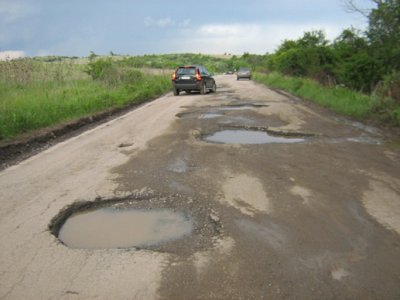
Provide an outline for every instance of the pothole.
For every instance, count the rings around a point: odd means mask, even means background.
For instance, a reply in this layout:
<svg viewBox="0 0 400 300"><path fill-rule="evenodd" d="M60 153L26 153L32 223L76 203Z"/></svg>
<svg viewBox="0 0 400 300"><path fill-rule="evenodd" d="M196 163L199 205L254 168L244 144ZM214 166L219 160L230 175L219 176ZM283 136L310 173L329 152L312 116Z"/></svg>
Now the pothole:
<svg viewBox="0 0 400 300"><path fill-rule="evenodd" d="M329 143L335 144L348 143L358 143L362 144L379 145L383 144L383 142L381 139L373 137L367 136L361 136L357 137L349 137L333 138L327 139L325 140Z"/></svg>
<svg viewBox="0 0 400 300"><path fill-rule="evenodd" d="M198 202L178 194L164 197L159 196L139 197L131 196L118 199L98 199L91 201L77 202L65 208L49 223L49 231L58 238L61 243L70 248L77 249L146 249L156 251L174 253L184 255L208 248L212 243L213 238L220 233L221 225L210 220L211 208L203 206Z"/></svg>
<svg viewBox="0 0 400 300"><path fill-rule="evenodd" d="M198 112L182 112L184 113L180 113L176 114L176 117L184 119L187 118L196 118L198 117L200 113Z"/></svg>
<svg viewBox="0 0 400 300"><path fill-rule="evenodd" d="M230 104L223 106L214 106L202 107L201 110L178 113L176 117L185 119L192 118L207 119L211 119L225 116L225 112L233 111L237 111L248 110L256 108L268 107L268 105L262 104ZM189 107L184 107L187 108Z"/></svg>
<svg viewBox="0 0 400 300"><path fill-rule="evenodd" d="M233 105L228 105L215 108L221 111L225 111L240 110L246 110L256 108L268 107L268 105L262 104L231 104Z"/></svg>
<svg viewBox="0 0 400 300"><path fill-rule="evenodd" d="M125 142L120 144L119 143L118 148L124 148L133 146L135 144L132 142Z"/></svg>
<svg viewBox="0 0 400 300"><path fill-rule="evenodd" d="M177 113L176 117L186 119L198 118L201 119L211 119L220 117L224 116L224 114L219 112L185 112L181 113Z"/></svg>
<svg viewBox="0 0 400 300"><path fill-rule="evenodd" d="M203 137L205 141L214 143L233 144L271 144L294 143L301 143L306 141L306 138L297 133L282 133L269 131L265 130L243 129L225 129Z"/></svg>
<svg viewBox="0 0 400 300"><path fill-rule="evenodd" d="M177 159L169 165L167 169L172 172L181 174L182 173L186 173L189 169L189 167L186 161L182 159L179 158Z"/></svg>
<svg viewBox="0 0 400 300"><path fill-rule="evenodd" d="M347 138L346 140L349 142L359 143L368 144L372 144L381 145L382 143L383 142L379 139L371 137L365 136L361 136L359 137L355 137Z"/></svg>
<svg viewBox="0 0 400 300"><path fill-rule="evenodd" d="M224 115L220 113L216 113L210 112L208 113L204 113L200 114L200 119L211 119L221 117Z"/></svg>
<svg viewBox="0 0 400 300"><path fill-rule="evenodd" d="M142 247L158 245L165 242L176 240L191 233L192 227L192 222L191 218L180 212L176 212L167 209L153 210L129 209L121 209L110 207L93 210L81 213L75 213L68 218L60 230L58 238L66 245L71 248L88 249L104 249Z"/></svg>
<svg viewBox="0 0 400 300"><path fill-rule="evenodd" d="M236 124L243 124L249 126L247 125L253 124L257 124L257 122L256 120L252 118L239 115L240 116L228 116L230 117L220 121L219 124L223 124L227 126L233 126Z"/></svg>

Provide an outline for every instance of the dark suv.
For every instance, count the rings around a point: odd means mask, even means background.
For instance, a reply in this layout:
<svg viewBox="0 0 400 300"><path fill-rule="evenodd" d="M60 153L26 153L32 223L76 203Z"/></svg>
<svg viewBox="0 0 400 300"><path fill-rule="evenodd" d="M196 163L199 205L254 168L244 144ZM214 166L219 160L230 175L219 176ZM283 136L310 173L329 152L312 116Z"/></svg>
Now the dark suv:
<svg viewBox="0 0 400 300"><path fill-rule="evenodd" d="M181 91L184 91L191 94L191 91L200 91L201 94L206 94L207 91L216 92L216 84L214 79L204 66L198 65L192 66L179 66L176 70L172 75L173 92L175 96L178 96Z"/></svg>

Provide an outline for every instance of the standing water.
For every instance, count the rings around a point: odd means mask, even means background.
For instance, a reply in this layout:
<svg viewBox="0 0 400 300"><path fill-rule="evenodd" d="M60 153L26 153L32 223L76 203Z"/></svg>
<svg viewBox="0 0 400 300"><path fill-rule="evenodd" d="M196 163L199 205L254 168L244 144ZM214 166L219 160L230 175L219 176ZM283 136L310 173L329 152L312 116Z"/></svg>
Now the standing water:
<svg viewBox="0 0 400 300"><path fill-rule="evenodd" d="M212 135L205 137L206 141L217 143L232 144L257 144L280 143L298 143L306 141L302 138L281 137L273 136L267 133L267 132L251 130L224 130L216 132Z"/></svg>
<svg viewBox="0 0 400 300"><path fill-rule="evenodd" d="M192 221L186 217L183 213L175 212L167 209L151 210L127 209L103 208L95 210L72 215L64 224L60 230L58 238L70 248L93 249L126 248L158 245L158 244L175 240L189 234L192 230Z"/></svg>

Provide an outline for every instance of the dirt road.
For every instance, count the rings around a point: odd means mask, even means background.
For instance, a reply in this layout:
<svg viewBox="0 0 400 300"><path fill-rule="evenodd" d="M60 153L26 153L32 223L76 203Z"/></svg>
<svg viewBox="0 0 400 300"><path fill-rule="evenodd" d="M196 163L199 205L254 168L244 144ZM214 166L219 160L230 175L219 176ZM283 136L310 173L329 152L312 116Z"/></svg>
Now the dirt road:
<svg viewBox="0 0 400 300"><path fill-rule="evenodd" d="M349 121L299 100L272 91L251 81L236 81L234 76L217 76L218 90L216 94L174 96L170 94L143 106L121 117L58 145L0 173L0 299L400 299L400 148L377 129ZM154 245L125 249L83 249L67 247L47 229L50 223L67 206L82 201L132 207L145 211L181 213L190 221L189 232L176 240ZM110 235L97 233L88 238L110 239ZM57 224L51 228L57 233Z"/></svg>

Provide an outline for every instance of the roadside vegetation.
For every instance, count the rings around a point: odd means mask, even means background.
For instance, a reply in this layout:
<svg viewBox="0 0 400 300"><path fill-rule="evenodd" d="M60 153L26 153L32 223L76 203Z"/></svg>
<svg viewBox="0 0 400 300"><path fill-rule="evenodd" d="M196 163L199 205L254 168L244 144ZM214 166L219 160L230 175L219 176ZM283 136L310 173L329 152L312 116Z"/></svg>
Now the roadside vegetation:
<svg viewBox="0 0 400 300"><path fill-rule="evenodd" d="M363 94L359 92L340 86L334 86L330 87L322 85L316 81L310 78L286 76L276 72L273 72L268 74L256 73L253 77L255 80L271 87L287 91L292 94L317 103L334 111L358 119L373 119L378 120L386 124L396 125L400 125L400 106L396 105L393 100L389 99L383 101L376 96Z"/></svg>
<svg viewBox="0 0 400 300"><path fill-rule="evenodd" d="M48 63L41 60L27 58L23 59L0 62L0 141L13 139L20 134L65 122L106 110L125 106L132 103L140 103L163 93L170 89L170 81L169 74L150 74L138 69L121 67L108 58L91 59L87 64L76 63L75 59L65 59Z"/></svg>

